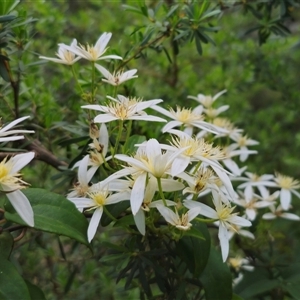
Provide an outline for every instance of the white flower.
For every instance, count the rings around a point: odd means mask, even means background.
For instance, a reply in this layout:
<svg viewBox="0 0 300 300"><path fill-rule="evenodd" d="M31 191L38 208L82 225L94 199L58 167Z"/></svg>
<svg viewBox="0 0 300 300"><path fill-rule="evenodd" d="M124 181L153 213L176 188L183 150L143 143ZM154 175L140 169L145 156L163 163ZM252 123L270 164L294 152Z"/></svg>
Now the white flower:
<svg viewBox="0 0 300 300"><path fill-rule="evenodd" d="M251 221L253 221L256 217L257 213L257 209L264 208L269 206L272 205L272 202L264 200L260 201L259 201L258 197L253 196L252 198L248 198L246 194L242 194L240 191L239 194L241 198L239 199L234 199L234 203L238 204L240 206L244 207L247 218Z"/></svg>
<svg viewBox="0 0 300 300"><path fill-rule="evenodd" d="M56 54L58 58L52 58L43 56L39 56L39 58L57 63L68 65L72 65L80 59L82 58L80 56L76 57L74 53L66 48L66 46L72 48L76 47L77 45L77 40L75 39L74 38L70 46L68 46L64 44L59 44L58 52Z"/></svg>
<svg viewBox="0 0 300 300"><path fill-rule="evenodd" d="M290 206L292 194L293 194L299 198L300 198L300 194L295 190L300 188L300 184L299 181L294 179L294 178L280 174L281 173L276 173L275 176L273 185L269 186L277 187L281 188L280 195L280 202L283 210L288 210L289 206Z"/></svg>
<svg viewBox="0 0 300 300"><path fill-rule="evenodd" d="M179 229L184 231L189 230L192 225L190 222L195 218L197 217L201 210L201 208L200 207L196 207L189 210L188 211L187 213L183 214L180 217L176 209L174 213L171 209L162 205L157 205L157 207L156 207L161 214L167 222Z"/></svg>
<svg viewBox="0 0 300 300"><path fill-rule="evenodd" d="M180 108L178 105L176 111L171 108L169 111L161 107L155 105L151 108L174 120L169 122L163 127L162 132L168 132L175 127L183 125L185 126L185 132L191 136L193 131L193 127L199 128L212 133L217 134L224 131L224 130L212 124L208 123L204 121L204 117L198 107L192 110L193 109Z"/></svg>
<svg viewBox="0 0 300 300"><path fill-rule="evenodd" d="M252 198L254 193L253 188L256 187L259 191L262 198L266 198L269 196L269 192L266 187L269 187L274 186L274 182L270 181L274 178L274 175L270 174L264 174L260 176L254 173L249 172L245 172L246 177L236 177L231 179L235 181L246 181L238 186L239 189L245 189L244 193L248 199Z"/></svg>
<svg viewBox="0 0 300 300"><path fill-rule="evenodd" d="M240 161L244 162L248 158L248 154L250 154L246 151L248 150L247 146L249 146L258 145L259 143L258 141L250 139L246 136L238 135L236 136L232 136L232 139L237 143L233 143L232 145L233 147L235 146L240 149L244 151L240 153Z"/></svg>
<svg viewBox="0 0 300 300"><path fill-rule="evenodd" d="M200 207L201 209L200 214L209 218L214 219L219 221L219 231L218 235L220 242L221 249L223 261L225 262L228 256L229 252L229 234L228 230L233 229L235 225L240 226L251 226L251 222L241 217L237 216L237 213L232 213L235 207L232 207L228 204L224 204L219 197L215 194L213 198L213 202L215 207L215 210L205 204L190 200L185 200L184 203L185 206L191 209L195 207Z"/></svg>
<svg viewBox="0 0 300 300"><path fill-rule="evenodd" d="M80 57L94 62L98 60L113 59L122 59L122 57L115 55L111 55L103 56L103 54L107 51L107 47L106 47L112 35L111 33L107 33L105 32L100 36L95 45L96 46L89 46L91 45L83 46L84 45L77 46L77 44L72 46L69 46L62 44L59 45L64 49L72 52Z"/></svg>
<svg viewBox="0 0 300 300"><path fill-rule="evenodd" d="M94 210L93 215L90 221L88 229L88 241L90 242L94 237L104 210L104 206L113 204L117 203L121 201L128 200L131 194L127 190L115 193L112 193L110 189L109 184L105 185L98 183L96 187L92 188L91 191L86 194L89 197L77 198L69 198L69 200L75 204L77 208L81 211L84 209L90 210Z"/></svg>
<svg viewBox="0 0 300 300"><path fill-rule="evenodd" d="M13 130L8 130L10 129L19 123L28 118L30 117L28 116L24 117L22 117L15 120L3 127L1 128L0 126L0 142L14 141L17 140L23 139L24 137L23 135L17 136L13 136L7 137L8 135L12 135L22 133L34 133L34 131L24 130L15 129Z"/></svg>
<svg viewBox="0 0 300 300"><path fill-rule="evenodd" d="M232 122L228 119L226 118L216 117L218 118L214 118L212 123L219 128L223 128L224 130L224 132L220 132L217 136L216 134L216 138L219 137L227 136L232 139L236 140L240 136L243 131L242 129L236 128Z"/></svg>
<svg viewBox="0 0 300 300"><path fill-rule="evenodd" d="M249 265L249 261L248 260L243 258L239 256L234 257L236 258L229 258L228 261L229 265L233 268L234 268L236 272L238 272L242 269L243 270L249 271L253 271L254 269L254 267Z"/></svg>
<svg viewBox="0 0 300 300"><path fill-rule="evenodd" d="M213 107L208 108L204 108L203 111L206 115L208 118L212 119L216 118L219 114L227 110L228 108L229 110L229 105L225 105L223 106L222 106L218 108L211 108Z"/></svg>
<svg viewBox="0 0 300 300"><path fill-rule="evenodd" d="M171 173L171 166L174 160L182 151L182 150L175 152L165 151L167 152L163 153L162 152L161 146L156 139L151 139L139 148L135 156L131 157L126 155L120 154L115 155L115 158L128 163L131 167L127 167L111 175L111 176L105 180L108 181L115 178L119 178L130 174L135 176L135 181L133 186L130 200L132 212L134 215L137 213L141 206L144 198L145 190L147 183L148 174L152 175L156 178L161 178Z"/></svg>
<svg viewBox="0 0 300 300"><path fill-rule="evenodd" d="M149 212L151 208L155 208L158 205L164 205L163 201L161 200L152 201L155 193L158 189L158 185L157 180L153 175L149 175L147 185L145 189L144 198L141 206L137 213L133 216L137 227L141 234L145 236L145 212ZM184 188L183 184L175 180L166 178L162 178L161 181L162 190L165 192L171 192L181 190ZM165 200L166 204L169 206L176 205L175 201Z"/></svg>
<svg viewBox="0 0 300 300"><path fill-rule="evenodd" d="M282 207L280 204L276 209L274 205L271 205L270 208L271 212L267 213L265 213L262 217L263 219L268 220L272 220L279 217L282 218L290 220L299 221L300 219L300 217L297 215L290 213L284 212Z"/></svg>
<svg viewBox="0 0 300 300"><path fill-rule="evenodd" d="M21 174L18 172L31 161L35 156L34 152L30 152L23 154L19 154L13 157L8 160L5 158L0 164L0 190L6 193L7 197L17 212L24 221L30 226L34 227L34 220L33 211L31 207L30 203L25 195L20 191L27 184L20 178Z"/></svg>
<svg viewBox="0 0 300 300"><path fill-rule="evenodd" d="M205 107L208 108L212 107L213 103L223 94L228 91L226 90L222 90L222 91L218 93L213 97L210 95L206 96L202 94L198 94L197 97L193 96L188 96L187 98L195 100Z"/></svg>
<svg viewBox="0 0 300 300"><path fill-rule="evenodd" d="M140 120L149 121L166 122L164 119L154 116L146 114L143 110L163 101L164 100L158 99L151 100L145 101L141 101L140 99L132 98L128 98L118 94L118 99L113 98L108 96L108 98L113 101L106 106L100 105L86 105L81 107L94 110L104 112L95 117L94 122L99 123L105 123L110 122L116 120Z"/></svg>
<svg viewBox="0 0 300 300"><path fill-rule="evenodd" d="M86 155L80 162L78 166L79 166L78 171L78 182L73 189L67 196L68 199L76 197L85 197L90 188L89 183L92 178L97 170L98 167L93 167L89 169L88 170L89 160L89 155Z"/></svg>
<svg viewBox="0 0 300 300"><path fill-rule="evenodd" d="M124 72L123 71L115 72L112 74L105 68L100 65L96 64L95 63L96 68L100 71L105 78L106 79L102 79L102 81L106 82L114 86L117 86L123 83L124 82L134 78L136 78L139 76L135 75L138 69L134 69Z"/></svg>

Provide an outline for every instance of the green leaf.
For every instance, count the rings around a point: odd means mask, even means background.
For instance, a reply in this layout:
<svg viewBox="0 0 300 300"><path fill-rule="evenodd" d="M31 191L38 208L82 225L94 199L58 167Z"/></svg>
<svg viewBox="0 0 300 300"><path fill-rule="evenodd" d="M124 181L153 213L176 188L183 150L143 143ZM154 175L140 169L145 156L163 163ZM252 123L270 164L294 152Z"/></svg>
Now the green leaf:
<svg viewBox="0 0 300 300"><path fill-rule="evenodd" d="M30 294L27 287L25 282L11 262L5 259L0 254L0 300L11 300L18 299L27 300L31 300Z"/></svg>
<svg viewBox="0 0 300 300"><path fill-rule="evenodd" d="M13 237L10 233L5 231L0 234L0 254L2 258L8 259L12 250L14 241L13 242Z"/></svg>
<svg viewBox="0 0 300 300"><path fill-rule="evenodd" d="M0 59L0 75L6 82L10 82L10 79L7 69L6 70L4 59Z"/></svg>
<svg viewBox="0 0 300 300"><path fill-rule="evenodd" d="M248 299L255 296L260 294L271 290L280 285L279 281L275 279L269 279L269 274L267 270L261 267L257 267L256 269L251 272L245 272L242 281L235 286L234 291L242 297L246 299Z"/></svg>
<svg viewBox="0 0 300 300"><path fill-rule="evenodd" d="M28 290L30 294L30 299L33 300L46 300L45 296L42 290L37 286L33 284L26 280L25 281L25 282L27 286Z"/></svg>
<svg viewBox="0 0 300 300"><path fill-rule="evenodd" d="M17 17L16 16L10 15L3 15L5 16L0 16L0 23L8 22L13 20Z"/></svg>
<svg viewBox="0 0 300 300"><path fill-rule="evenodd" d="M128 140L126 143L126 146L125 153L132 153L136 152L137 148L137 147L134 145L144 143L142 142L146 141L146 137L145 136L137 135L132 135Z"/></svg>
<svg viewBox="0 0 300 300"><path fill-rule="evenodd" d="M185 262L189 270L195 277L199 277L203 271L206 266L209 257L210 249L210 235L205 224L201 223L193 225L195 230L199 231L198 236L185 236L181 239L179 241L176 246L176 252L179 257ZM202 238L198 238L201 234ZM195 251L196 248L199 251Z"/></svg>
<svg viewBox="0 0 300 300"><path fill-rule="evenodd" d="M202 274L200 280L203 286L205 291L205 295L207 300L232 300L232 278L231 273L227 265L222 261L221 255L215 248L211 247L209 258L205 269Z"/></svg>
<svg viewBox="0 0 300 300"><path fill-rule="evenodd" d="M284 286L284 290L288 292L294 299L299 299L300 292L300 288L299 281L298 283L286 284Z"/></svg>
<svg viewBox="0 0 300 300"><path fill-rule="evenodd" d="M40 230L66 236L76 240L90 247L87 238L87 233L88 223L85 217L78 211L73 203L62 196L54 193L49 192L43 189L34 188L30 188L23 191L23 192L31 203L34 214L35 225L34 228ZM18 215L10 204L8 202L5 207L5 218L10 221L23 225L26 225L22 219Z"/></svg>

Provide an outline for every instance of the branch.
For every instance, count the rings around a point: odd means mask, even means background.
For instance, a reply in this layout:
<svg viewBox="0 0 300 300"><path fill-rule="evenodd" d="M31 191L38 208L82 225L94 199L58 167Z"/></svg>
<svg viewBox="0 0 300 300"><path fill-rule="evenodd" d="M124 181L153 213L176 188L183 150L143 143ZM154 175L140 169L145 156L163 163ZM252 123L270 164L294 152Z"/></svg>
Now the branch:
<svg viewBox="0 0 300 300"><path fill-rule="evenodd" d="M25 139L25 140L21 142L26 150L35 152L35 159L42 161L55 168L59 170L59 167L64 166L69 166L67 165L69 164L64 161L59 160L56 156L42 145L40 141L36 140L32 141ZM21 152L0 152L0 160L2 160L6 157L11 157L20 153Z"/></svg>

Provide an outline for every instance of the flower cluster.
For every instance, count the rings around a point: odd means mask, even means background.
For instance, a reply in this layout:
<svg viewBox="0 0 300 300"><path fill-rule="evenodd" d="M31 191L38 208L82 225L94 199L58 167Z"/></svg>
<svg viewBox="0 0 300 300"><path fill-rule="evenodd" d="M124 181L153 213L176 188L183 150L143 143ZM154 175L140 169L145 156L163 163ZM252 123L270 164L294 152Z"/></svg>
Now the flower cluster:
<svg viewBox="0 0 300 300"><path fill-rule="evenodd" d="M265 209L262 218L268 220L280 217L292 220L300 220L298 216L287 211L291 208L292 194L300 197L296 190L300 185L298 181L280 174L258 176L247 171L247 166L240 166L252 155L258 152L250 148L259 143L248 137L228 119L219 115L230 109L228 105L216 106L216 100L227 91L225 89L212 97L201 94L187 97L191 100L191 107L179 107L166 109L162 107L163 100L157 99L144 101L140 98L121 95L116 93L118 86L137 77L135 69L124 72L118 69L111 72L95 61L113 59L122 60L118 55L104 55L111 37L111 33L103 33L94 46L78 46L75 39L71 45L59 44L58 59L40 57L55 62L70 65L80 59L86 59L92 62L103 77L101 81L115 87L115 94L106 97L106 102L86 105L81 108L99 112L94 118L91 126L90 135L92 141L89 152L72 167L78 167L78 182L66 197L81 211L93 211L88 230L88 240L93 240L103 212L116 222L116 218L106 207L124 201L129 201L130 210L126 210L124 214L132 214L137 229L144 236L148 230L157 230L160 226L167 227L175 239L187 233L196 221L210 223L217 227L223 262L228 258L230 251L230 239L237 233L251 239L255 238L252 232L242 228L251 226L251 222L257 217L259 209ZM156 139L152 138L143 142L136 143L134 152L128 150L128 141L132 136L132 121L166 123L161 127L162 134L168 135L169 143L161 143ZM151 115L145 112L149 109L155 112Z"/></svg>

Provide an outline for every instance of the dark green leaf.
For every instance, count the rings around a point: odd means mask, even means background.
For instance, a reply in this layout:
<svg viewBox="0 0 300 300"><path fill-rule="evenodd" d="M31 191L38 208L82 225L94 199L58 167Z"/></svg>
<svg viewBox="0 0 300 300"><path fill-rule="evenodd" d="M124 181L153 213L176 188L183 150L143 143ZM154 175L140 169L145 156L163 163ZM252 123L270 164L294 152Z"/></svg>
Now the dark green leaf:
<svg viewBox="0 0 300 300"><path fill-rule="evenodd" d="M201 42L199 37L196 33L195 38L195 42L197 51L201 56L203 51L202 50Z"/></svg>
<svg viewBox="0 0 300 300"><path fill-rule="evenodd" d="M0 23L8 22L13 20L17 17L16 16L10 15L3 15L5 16L0 16Z"/></svg>
<svg viewBox="0 0 300 300"><path fill-rule="evenodd" d="M205 291L205 295L207 300L232 300L232 278L231 273L228 267L222 260L220 252L215 249L211 247L209 258L206 267L201 276L200 279Z"/></svg>
<svg viewBox="0 0 300 300"><path fill-rule="evenodd" d="M64 197L60 195L46 191L46 190L35 188L30 188L23 191L23 192L31 203L34 214L35 225L34 228L40 230L70 237L88 246L87 233L88 223L85 217L76 209L75 205ZM8 202L5 207L6 211L4 217L8 220L22 225L26 225L22 219L18 215L10 204Z"/></svg>
<svg viewBox="0 0 300 300"><path fill-rule="evenodd" d="M300 287L299 282L295 283L291 283L293 284L289 283L284 285L284 290L288 292L293 298L297 300L299 299L300 291Z"/></svg>
<svg viewBox="0 0 300 300"><path fill-rule="evenodd" d="M204 223L194 224L195 230L199 231L203 238L199 240L199 237L189 236L185 236L181 239L179 241L176 246L176 252L179 257L185 262L189 270L195 277L199 277L202 272L206 266L208 259L210 251L210 235L205 224Z"/></svg>
<svg viewBox="0 0 300 300"><path fill-rule="evenodd" d="M5 66L5 63L3 59L0 59L0 75L5 81L10 82L10 78L7 70Z"/></svg>
<svg viewBox="0 0 300 300"><path fill-rule="evenodd" d="M33 300L46 300L45 296L42 290L37 286L33 284L26 280L25 281L25 282L27 286L28 290L30 294L30 299Z"/></svg>
<svg viewBox="0 0 300 300"><path fill-rule="evenodd" d="M135 153L137 149L136 144L142 144L145 140L146 142L146 138L145 136L137 135L132 135L128 140L126 143L126 149L124 149L126 153Z"/></svg>
<svg viewBox="0 0 300 300"><path fill-rule="evenodd" d="M13 236L8 232L5 231L0 234L0 254L3 258L8 259L12 250L14 241L13 240Z"/></svg>
<svg viewBox="0 0 300 300"><path fill-rule="evenodd" d="M0 254L0 300L13 300L18 299L27 300L31 300L29 292L25 282L11 262L5 259Z"/></svg>

